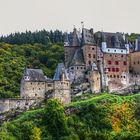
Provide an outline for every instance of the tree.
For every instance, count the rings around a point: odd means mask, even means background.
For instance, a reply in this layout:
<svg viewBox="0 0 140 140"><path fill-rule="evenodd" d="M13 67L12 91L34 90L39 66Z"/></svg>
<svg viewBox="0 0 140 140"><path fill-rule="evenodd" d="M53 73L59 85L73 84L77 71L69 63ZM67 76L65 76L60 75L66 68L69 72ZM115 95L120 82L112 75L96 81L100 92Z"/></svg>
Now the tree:
<svg viewBox="0 0 140 140"><path fill-rule="evenodd" d="M56 140L60 138L61 136L65 136L68 135L68 129L66 117L64 112L64 108L63 107L59 101L55 99L49 99L46 104L46 110L45 108L46 116L47 128L49 132Z"/></svg>
<svg viewBox="0 0 140 140"><path fill-rule="evenodd" d="M30 140L41 140L41 132L40 128L34 127L32 131L32 135L30 136Z"/></svg>

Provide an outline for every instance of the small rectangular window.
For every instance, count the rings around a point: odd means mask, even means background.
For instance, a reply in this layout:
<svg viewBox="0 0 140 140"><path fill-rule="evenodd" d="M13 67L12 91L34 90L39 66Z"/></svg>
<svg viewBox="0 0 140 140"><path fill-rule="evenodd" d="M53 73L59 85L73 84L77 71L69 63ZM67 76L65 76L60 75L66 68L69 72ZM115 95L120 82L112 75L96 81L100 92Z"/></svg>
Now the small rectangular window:
<svg viewBox="0 0 140 140"><path fill-rule="evenodd" d="M91 58L91 54L88 54L89 58Z"/></svg>
<svg viewBox="0 0 140 140"><path fill-rule="evenodd" d="M115 65L118 65L120 63L117 61L115 61Z"/></svg>
<svg viewBox="0 0 140 140"><path fill-rule="evenodd" d="M127 65L127 63L128 62L124 61L124 65Z"/></svg>
<svg viewBox="0 0 140 140"><path fill-rule="evenodd" d="M52 84L47 84L49 88L50 86L51 88Z"/></svg>
<svg viewBox="0 0 140 140"><path fill-rule="evenodd" d="M115 68L112 68L112 72L115 72Z"/></svg>
<svg viewBox="0 0 140 140"><path fill-rule="evenodd" d="M119 68L116 68L116 72L119 72Z"/></svg>
<svg viewBox="0 0 140 140"><path fill-rule="evenodd" d="M110 61L108 61L109 66L112 62Z"/></svg>

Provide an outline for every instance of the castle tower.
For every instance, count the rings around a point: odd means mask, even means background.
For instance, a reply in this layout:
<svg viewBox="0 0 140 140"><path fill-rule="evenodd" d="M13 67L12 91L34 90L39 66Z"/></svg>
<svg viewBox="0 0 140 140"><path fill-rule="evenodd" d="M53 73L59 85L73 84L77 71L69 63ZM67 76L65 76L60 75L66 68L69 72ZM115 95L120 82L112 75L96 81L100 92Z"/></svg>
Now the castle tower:
<svg viewBox="0 0 140 140"><path fill-rule="evenodd" d="M21 81L20 94L21 98L44 98L45 96L46 87L45 84L46 79L44 75L42 70L40 69L29 69L25 68L22 80Z"/></svg>
<svg viewBox="0 0 140 140"><path fill-rule="evenodd" d="M69 67L69 64L73 57L75 52L81 45L81 35L79 31L78 32L76 28L74 28L73 32L68 34L68 33L65 34L64 47L65 61L65 66L68 67Z"/></svg>
<svg viewBox="0 0 140 140"><path fill-rule="evenodd" d="M62 63L58 64L58 65L56 69L55 74L53 79L54 83L54 90L53 97L59 100L64 104L67 104L71 102L71 97L70 93L71 95L70 81L67 74L63 63Z"/></svg>
<svg viewBox="0 0 140 140"><path fill-rule="evenodd" d="M96 43L95 44L93 29L88 30L88 29L83 28L82 31L82 47L83 51L84 59L86 65L86 69L90 68L88 67L91 66L92 63L97 63L97 46L95 45Z"/></svg>
<svg viewBox="0 0 140 140"><path fill-rule="evenodd" d="M98 69L95 63L93 63L92 66L91 71L89 71L89 79L91 91L93 93L97 93L101 92L101 87L100 74Z"/></svg>
<svg viewBox="0 0 140 140"><path fill-rule="evenodd" d="M84 61L82 49L80 48L76 50L71 62L70 63L68 70L70 81L76 83L82 83L80 82L84 80L85 71L86 69Z"/></svg>

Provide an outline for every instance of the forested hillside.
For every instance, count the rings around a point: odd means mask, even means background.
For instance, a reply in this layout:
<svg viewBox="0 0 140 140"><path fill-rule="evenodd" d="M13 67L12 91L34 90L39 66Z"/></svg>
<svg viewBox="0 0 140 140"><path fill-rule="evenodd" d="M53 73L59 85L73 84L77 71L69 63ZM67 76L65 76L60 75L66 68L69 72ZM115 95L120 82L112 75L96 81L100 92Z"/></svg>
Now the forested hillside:
<svg viewBox="0 0 140 140"><path fill-rule="evenodd" d="M62 43L58 43L56 44L50 43L46 45L40 44L36 44L30 45L32 44L14 45L4 43L0 43L0 97L4 97L2 98L9 97L14 97L19 95L20 83L20 81L22 77L24 68L26 67L31 68L37 68L42 69L46 76L52 77L57 64L60 62L63 62L64 58L64 50L63 45Z"/></svg>
<svg viewBox="0 0 140 140"><path fill-rule="evenodd" d="M57 101L55 99L51 99L46 102L45 108L33 110L24 113L20 116L18 118L14 118L14 120L9 122L5 122L0 128L0 140L139 140L140 138L140 94L133 95L129 96L123 96L125 97L115 95L107 94L102 94L104 95L99 95L83 101L74 102L64 107Z"/></svg>
<svg viewBox="0 0 140 140"><path fill-rule="evenodd" d="M52 31L41 30L41 31L32 32L30 31L23 32L19 33L21 32L12 33L9 35L5 36L1 36L0 38L0 42L3 42L11 44L19 44L17 45L26 44L32 44L36 43L48 45L46 44L51 43L63 43L64 39L64 33L61 33L63 32L58 30Z"/></svg>

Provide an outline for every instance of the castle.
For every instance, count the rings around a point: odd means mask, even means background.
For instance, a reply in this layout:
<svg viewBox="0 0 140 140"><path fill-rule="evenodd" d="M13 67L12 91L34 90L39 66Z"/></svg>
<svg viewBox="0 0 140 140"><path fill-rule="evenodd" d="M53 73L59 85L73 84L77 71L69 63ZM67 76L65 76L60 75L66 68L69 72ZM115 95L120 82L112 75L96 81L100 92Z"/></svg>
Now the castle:
<svg viewBox="0 0 140 140"><path fill-rule="evenodd" d="M75 27L73 31L65 34L64 46L65 60L65 65L62 63L58 64L53 79L51 79L44 75L42 69L31 69L25 68L23 76L21 80L20 95L20 100L9 100L11 99L4 100L0 100L0 112L6 111L12 108L20 107L24 107L25 105L32 104L38 99L51 98L56 98L60 100L63 104L67 104L71 102L71 96L81 93L88 92L97 94L98 93L106 91L110 93L115 93L124 94L134 92L140 90L140 35L135 44L129 43L127 38L124 34L118 33L100 32L95 32L91 29L82 28L82 32L78 31Z"/></svg>
<svg viewBox="0 0 140 140"><path fill-rule="evenodd" d="M42 98L56 98L58 99L64 104L70 103L71 99L71 98L70 80L67 74L65 69L64 64L61 63L57 66L53 79L48 78L45 76L44 75L42 70L38 69L27 69L27 67L24 71L23 77L21 81L21 83L20 94L21 98L29 99Z"/></svg>
<svg viewBox="0 0 140 140"><path fill-rule="evenodd" d="M21 81L21 98L42 98L46 97L49 98L53 97L54 98L58 98L61 102L65 104L69 103L71 99L71 95L76 94L80 92L86 92L88 91L94 93L99 93L105 91L119 93L123 93L121 94L132 92L139 89L140 85L140 37L136 41L136 46L135 46L128 42L127 37L123 34L119 33L99 32L94 33L93 29L89 29L83 28L82 33L75 28L74 28L73 32L65 34L64 48L65 56L65 64L58 64L53 79L50 79L44 76L42 70L32 69L25 69L23 77Z"/></svg>

